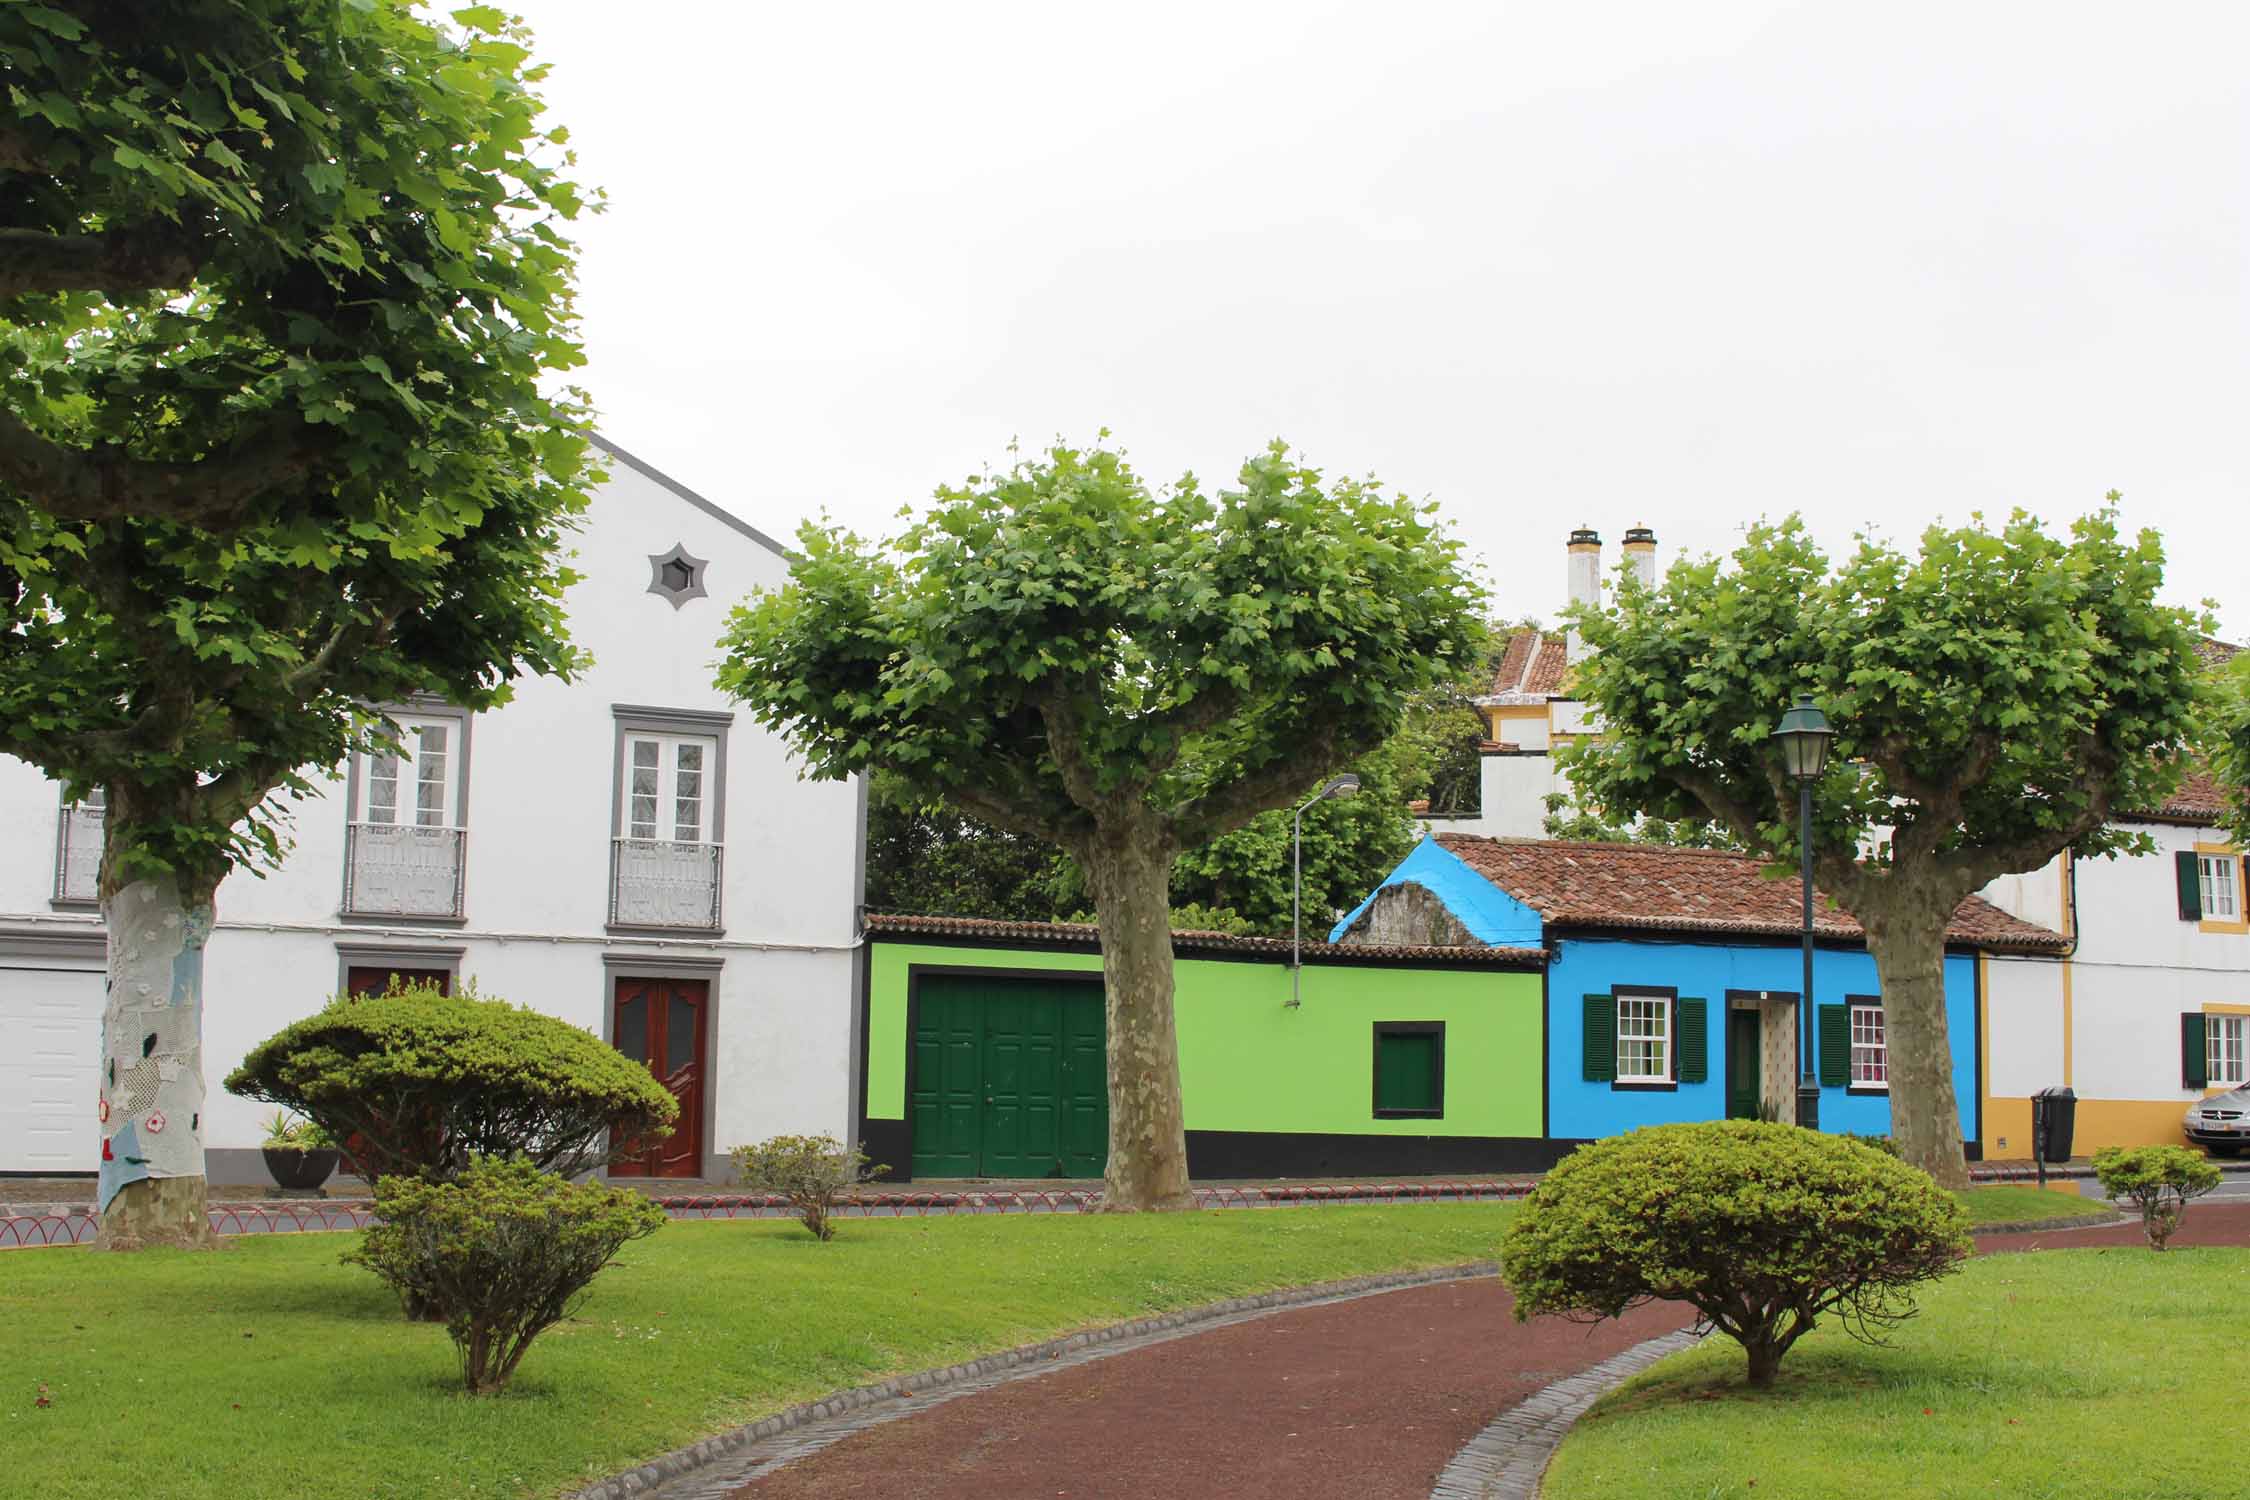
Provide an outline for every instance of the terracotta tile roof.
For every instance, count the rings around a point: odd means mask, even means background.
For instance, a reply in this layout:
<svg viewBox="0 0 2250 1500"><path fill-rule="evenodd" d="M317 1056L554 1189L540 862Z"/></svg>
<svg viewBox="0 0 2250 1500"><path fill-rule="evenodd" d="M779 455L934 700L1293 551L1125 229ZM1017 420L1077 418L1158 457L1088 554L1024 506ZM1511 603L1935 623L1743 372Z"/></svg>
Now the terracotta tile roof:
<svg viewBox="0 0 2250 1500"><path fill-rule="evenodd" d="M2202 637L2197 644L2197 655L2206 666L2213 667L2223 666L2230 662L2246 648L2209 637Z"/></svg>
<svg viewBox="0 0 2250 1500"><path fill-rule="evenodd" d="M1763 879L1761 860L1723 851L1547 840L1507 840L1441 832L1438 842L1506 893L1539 911L1546 922L1554 925L1790 937L1801 931L1800 888L1796 881ZM1948 931L1948 940L2004 951L2057 952L2065 946L2063 935L2010 916L1976 896L1961 905ZM1860 925L1816 893L1815 933L1827 937L1861 939Z"/></svg>
<svg viewBox="0 0 2250 1500"><path fill-rule="evenodd" d="M1512 632L1502 655L1490 692L1491 696L1546 696L1558 693L1565 668L1566 641L1564 635L1523 627Z"/></svg>
<svg viewBox="0 0 2250 1500"><path fill-rule="evenodd" d="M863 930L869 938L905 939L939 937L1098 950L1099 930L1095 924L1030 922L961 917L870 913L863 918ZM1377 945L1344 945L1305 941L1301 949L1305 961L1387 959L1429 964L1516 967L1543 965L1546 956L1540 948ZM1220 952L1286 958L1293 948L1289 939L1190 931L1173 933L1174 950L1187 954Z"/></svg>
<svg viewBox="0 0 2250 1500"><path fill-rule="evenodd" d="M2123 821L2147 821L2198 826L2216 826L2225 816L2227 809L2225 794L2216 777L2207 770L2197 769L2189 772L2173 795L2164 805L2152 812L2132 812L2119 815Z"/></svg>

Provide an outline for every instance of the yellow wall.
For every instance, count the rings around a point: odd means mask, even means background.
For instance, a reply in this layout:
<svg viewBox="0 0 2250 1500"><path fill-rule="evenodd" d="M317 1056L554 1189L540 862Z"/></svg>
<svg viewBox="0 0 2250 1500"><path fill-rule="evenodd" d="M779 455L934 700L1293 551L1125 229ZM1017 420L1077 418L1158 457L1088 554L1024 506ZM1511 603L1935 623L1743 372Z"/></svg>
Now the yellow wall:
<svg viewBox="0 0 2250 1500"><path fill-rule="evenodd" d="M2182 1122L2189 1103L2181 1100L2141 1101L2079 1098L2076 1102L2073 1155L2084 1157L2103 1147L2159 1144L2186 1145ZM1984 1117L1983 1153L1986 1160L2027 1161L2032 1153L2031 1101L2027 1098L1987 1098Z"/></svg>

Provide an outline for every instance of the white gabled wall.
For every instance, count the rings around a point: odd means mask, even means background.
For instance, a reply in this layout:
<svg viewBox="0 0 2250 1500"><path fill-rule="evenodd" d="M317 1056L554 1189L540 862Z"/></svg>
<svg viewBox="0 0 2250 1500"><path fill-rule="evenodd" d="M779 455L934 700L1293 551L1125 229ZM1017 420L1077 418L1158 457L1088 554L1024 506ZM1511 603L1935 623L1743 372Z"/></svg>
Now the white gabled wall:
<svg viewBox="0 0 2250 1500"><path fill-rule="evenodd" d="M615 458L572 545L581 579L566 595L573 639L595 658L578 681L521 680L510 703L471 720L463 822L468 830L464 924L451 926L344 919L339 913L348 816L345 775L330 778L290 809L294 849L265 879L239 871L222 884L206 976L205 1060L214 1180L243 1180L265 1108L224 1094L219 1080L255 1043L322 1004L338 985L338 945L463 950L458 969L484 992L534 1006L600 1033L606 1028L609 954L717 956L710 1060L716 1107L707 1152L776 1132L850 1134L855 913L861 837L857 784L804 782L783 744L722 696L711 681L727 613L753 589L785 581L784 558L634 465ZM734 714L728 727L722 935L609 933L606 929L617 739L614 705ZM27 763L0 756L0 933L89 929L91 916L50 911L59 788ZM677 544L705 563L707 595L678 608L650 591L651 562ZM91 1100L96 1058L88 1056L86 1098Z"/></svg>

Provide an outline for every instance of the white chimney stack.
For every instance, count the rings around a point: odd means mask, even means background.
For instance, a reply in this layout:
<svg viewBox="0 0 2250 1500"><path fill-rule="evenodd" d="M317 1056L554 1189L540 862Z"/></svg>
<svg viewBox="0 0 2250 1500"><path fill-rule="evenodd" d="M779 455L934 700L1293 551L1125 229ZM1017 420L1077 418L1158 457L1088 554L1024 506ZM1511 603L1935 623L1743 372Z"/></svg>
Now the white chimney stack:
<svg viewBox="0 0 2250 1500"><path fill-rule="evenodd" d="M1656 540L1654 532L1645 526L1636 526L1625 533L1622 546L1624 556L1631 568L1632 574L1641 587L1654 591L1658 584L1658 572L1656 560Z"/></svg>
<svg viewBox="0 0 2250 1500"><path fill-rule="evenodd" d="M1572 605L1586 604L1598 607L1601 599L1602 543L1599 534L1586 526L1571 532L1567 543L1566 572L1568 599ZM1577 662L1583 654L1583 643L1576 628L1569 628L1566 637L1566 662Z"/></svg>

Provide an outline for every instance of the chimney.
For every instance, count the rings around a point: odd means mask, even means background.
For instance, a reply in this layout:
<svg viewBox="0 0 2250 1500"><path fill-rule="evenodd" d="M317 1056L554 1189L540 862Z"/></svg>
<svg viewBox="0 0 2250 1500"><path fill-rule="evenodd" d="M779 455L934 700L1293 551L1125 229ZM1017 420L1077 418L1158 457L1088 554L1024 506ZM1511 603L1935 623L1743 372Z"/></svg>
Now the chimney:
<svg viewBox="0 0 2250 1500"><path fill-rule="evenodd" d="M1602 543L1599 534L1586 526L1570 532L1567 544L1566 573L1568 600L1571 604L1599 605L1601 598L1601 561ZM1576 662L1583 655L1583 644L1577 630L1573 627L1566 634L1566 662Z"/></svg>
<svg viewBox="0 0 2250 1500"><path fill-rule="evenodd" d="M1654 590L1658 584L1658 573L1656 559L1656 540L1654 532L1645 526L1636 526L1625 533L1622 550L1634 578L1645 589Z"/></svg>

